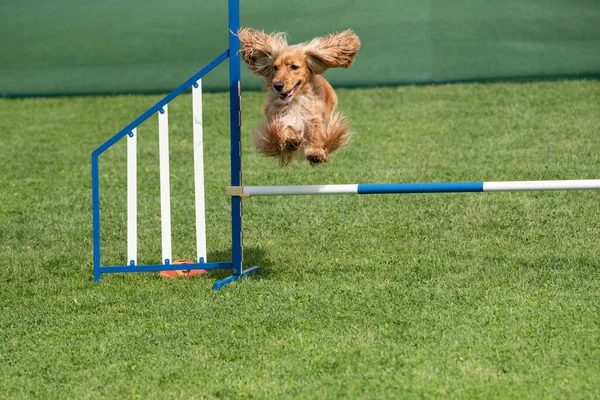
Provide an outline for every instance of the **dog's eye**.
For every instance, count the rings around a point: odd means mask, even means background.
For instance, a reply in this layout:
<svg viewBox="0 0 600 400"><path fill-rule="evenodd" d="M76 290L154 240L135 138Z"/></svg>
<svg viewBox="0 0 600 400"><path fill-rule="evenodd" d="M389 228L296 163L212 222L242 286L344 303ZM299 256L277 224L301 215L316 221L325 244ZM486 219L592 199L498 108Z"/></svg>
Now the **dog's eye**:
<svg viewBox="0 0 600 400"><path fill-rule="evenodd" d="M296 70L300 69L301 68L297 65L292 64L291 67L291 69L295 71Z"/></svg>
<svg viewBox="0 0 600 400"><path fill-rule="evenodd" d="M278 67L276 66L274 66L273 69L274 71L278 71Z"/></svg>

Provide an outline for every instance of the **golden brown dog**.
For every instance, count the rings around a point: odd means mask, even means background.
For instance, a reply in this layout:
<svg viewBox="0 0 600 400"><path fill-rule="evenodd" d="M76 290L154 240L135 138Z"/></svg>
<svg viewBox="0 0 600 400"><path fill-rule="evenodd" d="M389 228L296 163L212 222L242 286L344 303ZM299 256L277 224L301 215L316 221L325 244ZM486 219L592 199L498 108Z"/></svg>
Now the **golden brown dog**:
<svg viewBox="0 0 600 400"><path fill-rule="evenodd" d="M267 121L258 128L254 138L257 150L264 155L279 158L281 165L286 165L303 149L304 155L312 165L328 162L329 154L345 145L350 137L349 128L343 116L335 111L338 102L336 94L330 84L320 74L329 68L339 67L348 68L352 63L360 47L360 40L351 30L316 38L308 42L288 46L285 33L268 34L251 28L244 28L239 31L242 58L252 72L263 77L266 81L267 98L264 110Z"/></svg>

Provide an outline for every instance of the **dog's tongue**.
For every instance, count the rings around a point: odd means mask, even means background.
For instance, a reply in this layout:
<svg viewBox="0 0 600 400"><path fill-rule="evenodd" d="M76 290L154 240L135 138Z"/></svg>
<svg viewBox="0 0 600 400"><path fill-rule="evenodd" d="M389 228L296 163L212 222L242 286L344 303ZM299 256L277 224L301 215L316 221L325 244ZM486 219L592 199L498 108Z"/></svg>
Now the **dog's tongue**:
<svg viewBox="0 0 600 400"><path fill-rule="evenodd" d="M290 91L282 93L280 96L281 99L287 99L291 97L295 92L298 88L299 85L297 83L297 85L293 87Z"/></svg>
<svg viewBox="0 0 600 400"><path fill-rule="evenodd" d="M294 91L295 91L295 88L293 88L293 89L287 92L283 93L282 93L280 97L283 99L284 99L288 98L292 96Z"/></svg>

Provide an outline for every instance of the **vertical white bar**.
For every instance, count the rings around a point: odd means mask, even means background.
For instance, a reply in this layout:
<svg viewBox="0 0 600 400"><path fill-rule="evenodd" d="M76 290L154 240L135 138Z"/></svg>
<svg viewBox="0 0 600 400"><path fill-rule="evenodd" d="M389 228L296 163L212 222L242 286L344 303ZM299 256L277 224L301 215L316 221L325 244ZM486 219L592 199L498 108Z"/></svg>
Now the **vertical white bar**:
<svg viewBox="0 0 600 400"><path fill-rule="evenodd" d="M171 218L170 195L169 155L168 119L168 107L166 104L162 109L164 112L158 114L159 134L159 148L160 170L160 187L161 209L162 254L163 263L172 263L171 230Z"/></svg>
<svg viewBox="0 0 600 400"><path fill-rule="evenodd" d="M195 183L195 195L196 227L197 255L198 263L202 257L207 263L206 246L205 195L204 188L204 167L203 144L202 100L202 82L200 78L192 88L193 118L193 137L194 159Z"/></svg>
<svg viewBox="0 0 600 400"><path fill-rule="evenodd" d="M137 128L134 128L128 137L127 142L127 211L128 215L127 228L128 265L129 264L137 265Z"/></svg>

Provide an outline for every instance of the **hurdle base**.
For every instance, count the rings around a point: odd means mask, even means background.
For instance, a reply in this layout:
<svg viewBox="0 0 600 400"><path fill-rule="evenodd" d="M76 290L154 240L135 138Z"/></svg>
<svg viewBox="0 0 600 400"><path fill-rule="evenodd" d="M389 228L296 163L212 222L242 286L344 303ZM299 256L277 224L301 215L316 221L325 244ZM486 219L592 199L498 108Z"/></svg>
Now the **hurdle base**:
<svg viewBox="0 0 600 400"><path fill-rule="evenodd" d="M176 264L135 265L119 266L102 266L94 269L94 282L100 282L101 274L112 273L143 272L155 272L186 269L202 269L207 270L226 269L230 269L234 266L232 262L212 262L210 263ZM229 284L238 280L243 277L259 270L259 265L245 270L239 275L233 275L215 282L213 287L216 291Z"/></svg>
<svg viewBox="0 0 600 400"><path fill-rule="evenodd" d="M167 264L141 265L113 266L103 266L95 268L94 273L94 281L99 283L101 274L110 273L146 272L156 272L174 270L203 269L205 270L224 269L234 268L232 262L212 262L208 263L178 264L171 263Z"/></svg>
<svg viewBox="0 0 600 400"><path fill-rule="evenodd" d="M223 279L216 281L213 286L214 290L217 291L221 289L223 287L229 284L237 281L243 277L255 272L259 270L261 266L255 266L245 270L239 275L233 275Z"/></svg>

